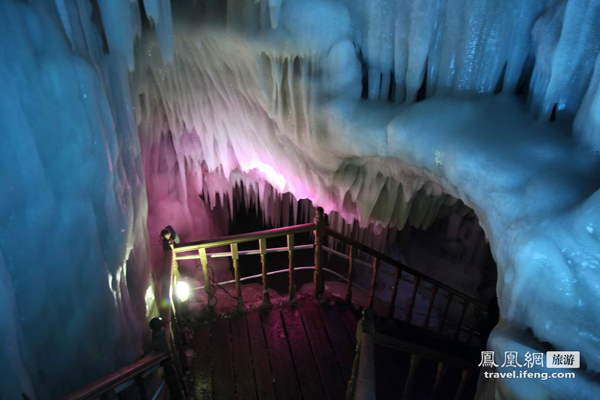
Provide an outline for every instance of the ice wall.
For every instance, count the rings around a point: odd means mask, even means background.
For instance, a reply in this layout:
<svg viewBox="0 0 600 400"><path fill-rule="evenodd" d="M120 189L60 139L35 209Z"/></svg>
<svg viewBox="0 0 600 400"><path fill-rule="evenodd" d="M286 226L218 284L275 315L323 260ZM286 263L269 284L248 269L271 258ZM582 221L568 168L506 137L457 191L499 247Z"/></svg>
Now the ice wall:
<svg viewBox="0 0 600 400"><path fill-rule="evenodd" d="M0 399L34 399L59 398L141 355L143 338L148 336L144 297L149 281L146 211L147 205L138 138L132 110L128 71L133 65L133 36L137 29L134 20L122 20L121 10L106 10L109 2L32 0L27 2L7 0L0 2L0 127L3 139L0 149L0 283ZM139 19L138 2L118 2ZM109 43L103 43L102 33L106 33Z"/></svg>
<svg viewBox="0 0 600 400"><path fill-rule="evenodd" d="M348 222L355 218L362 224L425 226L459 199L474 209L488 236L499 270L498 292L503 321L489 347L502 353L512 341L504 339L530 328L534 336L532 348L546 341L558 349L581 350L586 368L559 392L566 397L592 398L591 388L597 388L589 376L600 367L599 316L593 305L598 303L600 245L597 233L600 179L598 151L598 66L600 3L593 1L457 1L280 1L251 1L207 1L175 8L174 65L163 64L155 41L143 40L136 57L135 90L142 142L154 147L167 134L172 135L176 152L185 160L202 160L208 172L219 170L227 177L238 171L257 174L280 190L311 200L329 211L337 209ZM500 382L486 388L488 396L520 396L511 381ZM542 384L536 394L542 398L556 388Z"/></svg>

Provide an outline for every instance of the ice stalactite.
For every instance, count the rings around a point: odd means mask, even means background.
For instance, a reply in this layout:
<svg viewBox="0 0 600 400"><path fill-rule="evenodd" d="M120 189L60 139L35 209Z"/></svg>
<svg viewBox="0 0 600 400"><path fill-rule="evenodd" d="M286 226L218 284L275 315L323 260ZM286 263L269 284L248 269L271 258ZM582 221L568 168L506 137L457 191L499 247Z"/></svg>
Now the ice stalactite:
<svg viewBox="0 0 600 400"><path fill-rule="evenodd" d="M172 63L174 58L173 33L173 28L171 10L171 5L169 0L144 0L144 8L147 16L151 22L153 22L157 35L162 59L167 63Z"/></svg>
<svg viewBox="0 0 600 400"><path fill-rule="evenodd" d="M600 53L596 59L593 76L588 87L574 122L574 131L581 142L590 147L596 152L600 152L600 126Z"/></svg>

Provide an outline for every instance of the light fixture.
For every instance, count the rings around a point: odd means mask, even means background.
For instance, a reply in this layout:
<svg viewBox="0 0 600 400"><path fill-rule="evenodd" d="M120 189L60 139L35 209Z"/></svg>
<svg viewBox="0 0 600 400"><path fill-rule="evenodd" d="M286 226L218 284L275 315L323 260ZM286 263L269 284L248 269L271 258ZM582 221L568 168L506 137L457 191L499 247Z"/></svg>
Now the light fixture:
<svg viewBox="0 0 600 400"><path fill-rule="evenodd" d="M176 295L178 299L182 302L184 302L188 300L190 296L190 289L189 284L184 281L177 281L176 284Z"/></svg>

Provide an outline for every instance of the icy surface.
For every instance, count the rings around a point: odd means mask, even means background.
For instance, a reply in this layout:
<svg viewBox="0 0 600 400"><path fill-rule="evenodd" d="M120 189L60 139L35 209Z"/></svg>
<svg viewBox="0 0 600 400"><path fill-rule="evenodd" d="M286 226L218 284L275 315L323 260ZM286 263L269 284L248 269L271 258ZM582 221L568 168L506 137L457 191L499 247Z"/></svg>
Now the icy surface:
<svg viewBox="0 0 600 400"><path fill-rule="evenodd" d="M146 211L147 206L139 145L129 92L128 67L133 66L132 37L119 37L118 50L105 55L97 26L92 22L93 4L87 1L57 1L58 10L51 1L1 1L0 6L0 75L2 82L0 101L0 128L3 140L0 149L0 296L2 322L0 328L0 399L58 398L122 366L141 354L143 338L147 337L144 297L149 280ZM108 37L113 40L116 28L109 22ZM104 19L110 20L122 11L115 12ZM129 6L130 2L98 2L120 4ZM112 22L124 29L120 19Z"/></svg>

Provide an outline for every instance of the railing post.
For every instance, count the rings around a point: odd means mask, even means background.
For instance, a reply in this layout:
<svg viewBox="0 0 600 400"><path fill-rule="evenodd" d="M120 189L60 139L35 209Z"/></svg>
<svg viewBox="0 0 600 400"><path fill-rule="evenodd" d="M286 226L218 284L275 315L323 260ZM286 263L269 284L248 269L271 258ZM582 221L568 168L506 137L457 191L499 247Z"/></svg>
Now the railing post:
<svg viewBox="0 0 600 400"><path fill-rule="evenodd" d="M169 357L168 361L164 365L165 380L166 380L170 393L172 399L185 399L184 387L177 352L169 344L165 329L165 322L160 318L153 318L149 324L152 331L152 346L155 351L163 351L167 353Z"/></svg>
<svg viewBox="0 0 600 400"><path fill-rule="evenodd" d="M376 256L373 261L373 266L372 279L370 289L367 306L370 307L374 307L374 301L376 285L377 281L377 277L379 266L379 260Z"/></svg>
<svg viewBox="0 0 600 400"><path fill-rule="evenodd" d="M322 207L317 207L315 213L314 222L316 226L315 229L315 266L313 282L314 280L314 296L319 299L323 294L324 290L323 269L323 242L325 238L325 231L326 225L324 217L324 211Z"/></svg>
<svg viewBox="0 0 600 400"><path fill-rule="evenodd" d="M349 245L349 249L348 270L348 277L346 291L346 303L350 305L352 301L353 279L354 273L353 269L354 263L354 259L356 255L356 251L355 246Z"/></svg>
<svg viewBox="0 0 600 400"><path fill-rule="evenodd" d="M289 280L288 285L289 283L289 301L293 304L296 300L296 292L294 280L293 252L294 250L294 234L288 234L287 237L288 256L289 266Z"/></svg>
<svg viewBox="0 0 600 400"><path fill-rule="evenodd" d="M459 340L460 332L461 327L467 310L469 305L469 301L465 298L463 301L463 308L457 327L454 337L454 340Z"/></svg>
<svg viewBox="0 0 600 400"><path fill-rule="evenodd" d="M428 328L432 311L434 305L435 297L437 292L437 288L436 286L432 284L432 291L430 303L429 303L425 320L423 327L426 330Z"/></svg>
<svg viewBox="0 0 600 400"><path fill-rule="evenodd" d="M410 400L412 397L413 388L415 383L415 378L416 374L421 362L422 358L420 355L411 354L409 374L406 381L402 397L402 400Z"/></svg>
<svg viewBox="0 0 600 400"><path fill-rule="evenodd" d="M264 238L259 239L259 243L261 262L262 270L263 292L263 296L262 307L266 309L271 307L270 297L269 295L267 283L267 269L266 258L267 252L266 239Z"/></svg>
<svg viewBox="0 0 600 400"><path fill-rule="evenodd" d="M206 249L207 248L203 247L199 249L199 253L202 267L205 284L205 290L207 294L207 303L209 314L213 314L215 303L214 298L214 294L212 291L212 287L208 270L208 261Z"/></svg>
<svg viewBox="0 0 600 400"><path fill-rule="evenodd" d="M459 386L455 395L454 400L459 400L463 397L463 393L467 382L471 375L471 371L467 370L463 370L461 376L461 380L459 384Z"/></svg>
<svg viewBox="0 0 600 400"><path fill-rule="evenodd" d="M469 333L467 341L467 346L471 341L475 333L482 311L480 307L475 306L476 308L476 312L472 326Z"/></svg>
<svg viewBox="0 0 600 400"><path fill-rule="evenodd" d="M161 282L161 300L159 303L159 309L162 317L170 321L174 320L176 325L174 329L181 331L180 320L180 302L177 298L172 296L172 289L173 283L180 279L180 275L174 251L175 240L179 240L173 229L169 225L161 231L162 245L164 253L162 277ZM178 337L175 339L179 340L182 339Z"/></svg>
<svg viewBox="0 0 600 400"><path fill-rule="evenodd" d="M415 276L414 284L413 285L413 289L408 309L408 313L406 317L406 322L410 324L412 317L414 307L418 290L418 287L420 282L420 278L417 276Z"/></svg>
<svg viewBox="0 0 600 400"><path fill-rule="evenodd" d="M388 316L389 318L393 318L395 313L395 305L396 301L399 282L400 277L402 272L401 269L396 267L394 275L394 280L391 299L390 305L388 311Z"/></svg>
<svg viewBox="0 0 600 400"><path fill-rule="evenodd" d="M233 242L230 246L232 257L232 261L234 269L234 274L236 290L237 304L237 309L240 313L244 308L244 303L242 295L241 283L240 278L239 261L238 244Z"/></svg>
<svg viewBox="0 0 600 400"><path fill-rule="evenodd" d="M352 400L359 397L355 395L359 393L358 383L360 379L362 361L361 360L363 353L363 339L365 334L369 335L375 333L374 320L375 313L372 308L368 307L363 310L361 319L357 325L356 338L356 350L350 379L348 383L346 395L346 400ZM373 364L372 376L370 376L372 380L371 384L363 380L360 391L364 393L366 388L364 384L373 388L372 392L373 400L375 397L375 392L374 359ZM371 345L373 344L371 339Z"/></svg>
<svg viewBox="0 0 600 400"><path fill-rule="evenodd" d="M443 334L443 329L448 312L453 298L453 294L452 292L448 292L447 296L447 300L443 315L442 316L438 330L438 334Z"/></svg>
<svg viewBox="0 0 600 400"><path fill-rule="evenodd" d="M438 362L437 371L434 386L431 393L431 399L433 400L442 397L442 393L439 393L441 389L441 383L448 369L448 366L442 362Z"/></svg>

